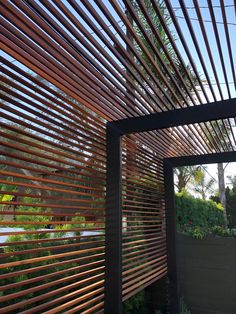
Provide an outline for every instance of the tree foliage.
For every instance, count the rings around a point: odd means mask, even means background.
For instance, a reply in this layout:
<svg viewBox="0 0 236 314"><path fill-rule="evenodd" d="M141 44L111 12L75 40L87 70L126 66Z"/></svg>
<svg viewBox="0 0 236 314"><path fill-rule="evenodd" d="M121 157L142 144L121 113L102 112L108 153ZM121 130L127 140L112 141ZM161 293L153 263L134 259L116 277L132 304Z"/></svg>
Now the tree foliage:
<svg viewBox="0 0 236 314"><path fill-rule="evenodd" d="M158 73L157 68L159 68L174 91L180 102L183 102L183 94L187 100L190 97L186 90L185 85L191 93L193 86L199 85L195 75L188 64L183 64L178 57L171 41L176 41L176 37L174 32L171 28L172 20L166 7L165 1L161 0L157 0L156 3L158 9L154 8L151 0L143 0L147 12L152 22L153 27L150 26L150 22L146 18L136 1L132 1L133 6L137 16L142 24L142 29L133 21L133 25L137 35L148 52L144 51L134 40L134 45L138 52L149 68L160 82L162 86L163 82L163 78ZM165 24L169 29L169 33L168 35L157 13L157 9ZM177 84L172 81L174 79ZM180 89L182 94L180 96ZM154 26L155 32L153 29Z"/></svg>
<svg viewBox="0 0 236 314"><path fill-rule="evenodd" d="M178 192L183 192L181 191L187 190L190 184L195 184L199 182L201 178L202 174L202 171L200 167L198 166L185 166L181 167L178 167L174 169L175 181L175 185L177 189Z"/></svg>
<svg viewBox="0 0 236 314"><path fill-rule="evenodd" d="M236 228L236 176L231 176L228 178L231 182L232 186L232 188L226 187L225 193L226 199L226 208L228 224L229 228ZM217 202L219 202L219 196L217 195L215 196L211 196L211 199Z"/></svg>
<svg viewBox="0 0 236 314"><path fill-rule="evenodd" d="M207 178L206 173L205 171L201 169L201 170L198 171L198 176L196 182L195 180L194 191L199 194L204 201L206 199L207 195L207 194L211 194L214 190L215 180L214 178Z"/></svg>
<svg viewBox="0 0 236 314"><path fill-rule="evenodd" d="M223 209L221 205L211 200L204 200L197 198L195 198L190 195L186 193L177 193L175 197L177 225L182 229L188 227L196 226L204 228L210 228L218 225L222 225L224 223L223 214Z"/></svg>

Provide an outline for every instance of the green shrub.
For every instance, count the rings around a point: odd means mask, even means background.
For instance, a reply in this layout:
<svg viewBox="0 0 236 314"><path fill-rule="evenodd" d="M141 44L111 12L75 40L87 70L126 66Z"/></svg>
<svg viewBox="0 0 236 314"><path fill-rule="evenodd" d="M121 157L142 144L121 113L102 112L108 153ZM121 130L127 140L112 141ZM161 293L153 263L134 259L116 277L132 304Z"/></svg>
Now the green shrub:
<svg viewBox="0 0 236 314"><path fill-rule="evenodd" d="M223 212L223 207L215 202L211 200L204 200L197 198L195 198L185 192L181 193L177 193L175 196L176 212L177 230L197 239L201 239L210 234L214 233L223 235L223 227L224 223Z"/></svg>
<svg viewBox="0 0 236 314"><path fill-rule="evenodd" d="M227 237L235 237L236 235L236 229L232 229L226 228L220 226L216 226L212 228L212 233L216 235Z"/></svg>
<svg viewBox="0 0 236 314"><path fill-rule="evenodd" d="M177 193L175 197L176 209L176 215L177 223L178 227L182 227L191 226L203 228L207 229L216 226L220 226L224 224L223 213L223 209L221 205L216 203L211 200L203 200L198 198L194 198L194 197L185 193Z"/></svg>
<svg viewBox="0 0 236 314"><path fill-rule="evenodd" d="M144 290L136 294L127 300L123 303L123 313L126 314L147 314L149 313L148 308L148 304L150 296L149 295L146 290Z"/></svg>
<svg viewBox="0 0 236 314"><path fill-rule="evenodd" d="M19 302L28 300L28 299L49 293L53 290L68 285L67 281L62 282L55 284L56 280L72 275L77 273L76 269L70 271L74 266L79 266L78 262L65 264L62 264L73 257L69 257L57 258L56 254L60 254L68 250L62 246L68 244L77 244L77 241L69 238L65 240L57 240L58 234L55 234L52 239L50 234L40 233L36 234L10 235L5 243L16 243L2 248L3 252L10 256L5 257L4 262L9 263L24 260L29 260L35 258L55 255L55 258L52 258L35 262L31 266L36 269L32 272L25 272L29 268L29 264L22 264L15 266L6 267L0 270L0 275L5 275L13 273L17 271L25 271L20 275L12 276L1 279L1 286L14 284L10 288L0 292L0 296L5 296L22 291L49 283L55 283L51 286L13 298L15 299L10 298L2 303L3 306L12 305ZM21 286L14 287L15 283L36 278L39 276L40 279L23 285L23 290ZM54 298L45 296L45 298L35 304L39 305L45 302L46 298L48 302ZM22 308L25 310L32 308L26 304ZM23 257L14 253L24 251ZM14 314L19 312L19 310L14 310L10 312ZM50 268L50 264L52 264L56 263L58 264ZM70 280L70 284L76 282L76 278L75 280ZM55 297L59 298L63 294L59 294ZM40 249L37 252L31 251L35 249ZM41 240L50 240L47 242L41 242ZM28 242L26 241L36 241L36 243ZM56 246L61 246L60 248L52 248ZM45 266L47 267L41 269L39 268ZM67 272L63 272L63 270L68 270ZM46 274L51 276L47 278ZM45 279L41 277L45 275ZM17 242L22 242L18 244Z"/></svg>

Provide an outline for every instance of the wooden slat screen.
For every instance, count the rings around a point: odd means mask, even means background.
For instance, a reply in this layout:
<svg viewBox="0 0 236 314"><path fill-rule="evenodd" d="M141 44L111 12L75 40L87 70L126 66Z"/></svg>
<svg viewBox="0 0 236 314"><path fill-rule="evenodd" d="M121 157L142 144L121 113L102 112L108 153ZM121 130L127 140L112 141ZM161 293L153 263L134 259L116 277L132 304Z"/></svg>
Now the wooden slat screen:
<svg viewBox="0 0 236 314"><path fill-rule="evenodd" d="M104 254L104 208L105 186L105 121L57 88L16 61L11 62L7 56L1 58L1 91L0 126L0 258L0 313L93 313L103 308Z"/></svg>
<svg viewBox="0 0 236 314"><path fill-rule="evenodd" d="M163 167L162 160L156 156L154 152L146 147L138 141L135 135L123 137L122 162L122 173L123 215L123 299L124 301L153 282L167 274L166 253L165 220L164 188Z"/></svg>

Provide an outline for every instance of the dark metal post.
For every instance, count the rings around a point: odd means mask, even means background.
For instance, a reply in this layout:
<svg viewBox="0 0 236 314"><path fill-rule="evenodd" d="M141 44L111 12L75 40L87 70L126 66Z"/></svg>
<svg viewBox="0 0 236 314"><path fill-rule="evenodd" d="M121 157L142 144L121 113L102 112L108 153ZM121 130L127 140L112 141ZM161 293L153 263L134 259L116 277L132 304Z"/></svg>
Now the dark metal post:
<svg viewBox="0 0 236 314"><path fill-rule="evenodd" d="M173 168L171 163L164 161L164 174L165 196L166 220L166 226L167 248L167 255L168 277L168 287L169 309L169 314L179 314L179 300L178 293L177 276L176 253L176 217L175 210L174 193L174 189Z"/></svg>
<svg viewBox="0 0 236 314"><path fill-rule="evenodd" d="M106 225L105 229L106 233L105 240L105 314L122 314L122 218L121 195L121 138L119 130L108 123L107 126L107 186L106 191L107 195L106 214Z"/></svg>

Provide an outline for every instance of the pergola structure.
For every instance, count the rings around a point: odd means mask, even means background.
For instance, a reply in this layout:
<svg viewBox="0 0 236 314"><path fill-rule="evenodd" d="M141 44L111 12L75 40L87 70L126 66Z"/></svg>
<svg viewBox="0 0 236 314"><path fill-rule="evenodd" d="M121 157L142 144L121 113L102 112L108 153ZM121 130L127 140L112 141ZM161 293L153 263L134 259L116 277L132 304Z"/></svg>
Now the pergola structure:
<svg viewBox="0 0 236 314"><path fill-rule="evenodd" d="M1 244L1 280L0 313L122 313L122 302L164 277L168 278L167 312L178 314L178 300L175 253L175 228L173 167L184 165L236 161L235 119L236 113L235 89L236 85L235 72L236 53L233 49L233 38L236 26L235 1L202 1L113 0L70 0L38 1L28 0L10 1L0 0L1 84L1 158L0 179L1 227L0 236L11 237Z"/></svg>

